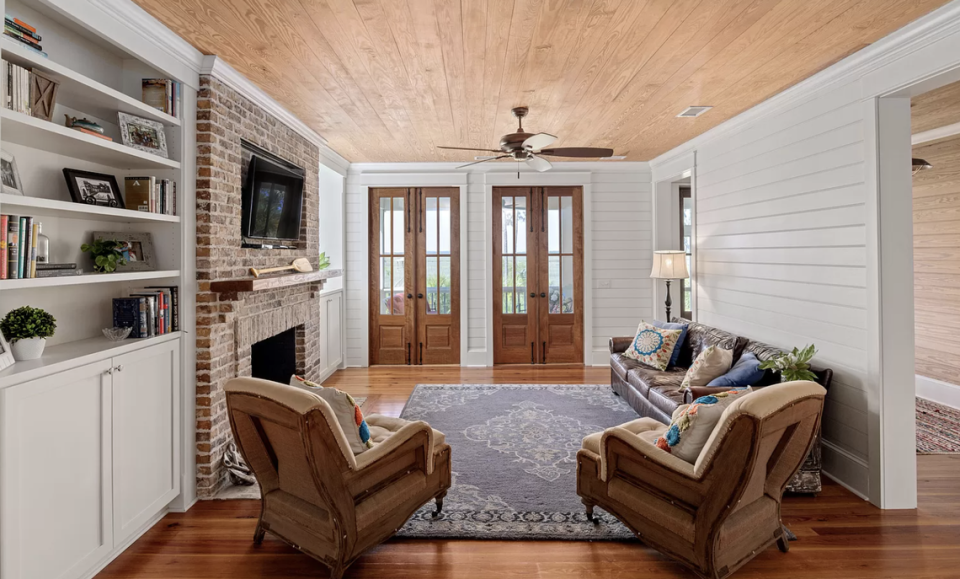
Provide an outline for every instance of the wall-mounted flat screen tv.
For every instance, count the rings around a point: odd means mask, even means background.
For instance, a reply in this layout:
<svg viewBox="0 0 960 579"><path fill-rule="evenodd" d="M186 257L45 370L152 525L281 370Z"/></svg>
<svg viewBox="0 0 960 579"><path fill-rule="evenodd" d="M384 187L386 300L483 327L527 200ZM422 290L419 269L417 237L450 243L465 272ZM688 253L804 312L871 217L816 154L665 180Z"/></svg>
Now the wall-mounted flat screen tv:
<svg viewBox="0 0 960 579"><path fill-rule="evenodd" d="M279 159L259 149L244 143L243 159L249 158L246 173L243 177L242 204L242 230L245 242L267 245L290 245L291 241L299 241L304 187L304 173L302 169Z"/></svg>

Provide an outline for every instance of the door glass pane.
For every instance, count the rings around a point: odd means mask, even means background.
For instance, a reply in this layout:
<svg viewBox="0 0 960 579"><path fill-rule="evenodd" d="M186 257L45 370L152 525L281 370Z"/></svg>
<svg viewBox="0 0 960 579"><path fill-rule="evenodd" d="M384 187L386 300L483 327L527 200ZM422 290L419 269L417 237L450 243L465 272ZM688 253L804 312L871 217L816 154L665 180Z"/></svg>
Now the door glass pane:
<svg viewBox="0 0 960 579"><path fill-rule="evenodd" d="M561 231L560 226L560 208L559 203L560 199L557 197L548 197L547 216L548 252L552 254L560 253L560 235Z"/></svg>
<svg viewBox="0 0 960 579"><path fill-rule="evenodd" d="M439 267L438 284L439 314L451 314L451 257L439 257Z"/></svg>
<svg viewBox="0 0 960 579"><path fill-rule="evenodd" d="M393 233L393 243L392 254L404 254L405 217L404 212L404 201L403 197L393 198L393 221L392 225Z"/></svg>
<svg viewBox="0 0 960 579"><path fill-rule="evenodd" d="M425 205L425 220L426 242L426 255L437 255L438 247L437 197L427 197L424 199Z"/></svg>
<svg viewBox="0 0 960 579"><path fill-rule="evenodd" d="M573 256L566 255L561 257L561 272L562 290L561 294L562 300L561 313L574 313L574 273Z"/></svg>
<svg viewBox="0 0 960 579"><path fill-rule="evenodd" d="M404 257L395 257L393 260L393 287L392 298L393 302L392 309L394 315L404 315L405 298L404 293L405 288Z"/></svg>
<svg viewBox="0 0 960 579"><path fill-rule="evenodd" d="M427 301L426 314L437 314L438 288L438 270L436 257L426 257L426 278L427 292L426 297Z"/></svg>
<svg viewBox="0 0 960 579"><path fill-rule="evenodd" d="M559 198L560 208L560 227L561 249L562 253L573 253L573 199L570 195Z"/></svg>
<svg viewBox="0 0 960 579"><path fill-rule="evenodd" d="M514 303L514 287L513 256L502 256L502 313L507 314L512 314L515 312Z"/></svg>
<svg viewBox="0 0 960 579"><path fill-rule="evenodd" d="M391 315L391 258L387 257L381 257L380 278L381 297L380 314Z"/></svg>
<svg viewBox="0 0 960 579"><path fill-rule="evenodd" d="M439 251L441 255L450 255L451 251L451 199L448 197L439 197Z"/></svg>
<svg viewBox="0 0 960 579"><path fill-rule="evenodd" d="M513 207L514 201L514 197L502 196L501 216L502 242L502 254L510 254L514 253L514 211Z"/></svg>
<svg viewBox="0 0 960 579"><path fill-rule="evenodd" d="M523 196L515 198L516 208L516 249L515 253L519 255L527 253L526 244L527 231L529 227L527 220L527 206L526 208L527 197Z"/></svg>
<svg viewBox="0 0 960 579"><path fill-rule="evenodd" d="M549 314L560 313L560 304L561 300L560 285L560 256L548 256L548 300Z"/></svg>
<svg viewBox="0 0 960 579"><path fill-rule="evenodd" d="M527 313L527 261L525 256L517 255L516 260L516 313L521 314ZM522 238L519 236L518 241Z"/></svg>
<svg viewBox="0 0 960 579"><path fill-rule="evenodd" d="M391 221L390 217L391 205L391 198L387 197L380 197L380 253L389 255L391 252L390 246L391 230Z"/></svg>

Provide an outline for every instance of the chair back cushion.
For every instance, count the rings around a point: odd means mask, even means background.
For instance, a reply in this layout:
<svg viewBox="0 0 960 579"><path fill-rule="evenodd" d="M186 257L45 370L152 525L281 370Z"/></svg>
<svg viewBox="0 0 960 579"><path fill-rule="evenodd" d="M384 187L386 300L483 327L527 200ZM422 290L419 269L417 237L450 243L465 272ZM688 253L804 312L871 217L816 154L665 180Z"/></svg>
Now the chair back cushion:
<svg viewBox="0 0 960 579"><path fill-rule="evenodd" d="M666 370L682 333L682 329L660 329L641 320L632 344L625 350L624 355L646 365L661 371Z"/></svg>
<svg viewBox="0 0 960 579"><path fill-rule="evenodd" d="M655 442L658 447L692 464L696 461L727 407L752 391L748 388L741 390L732 390L698 398L693 403L679 407L674 413L671 423L667 429Z"/></svg>
<svg viewBox="0 0 960 579"><path fill-rule="evenodd" d="M353 454L357 455L373 447L369 428L363 416L361 408L350 395L335 388L326 388L293 374L290 380L290 385L310 391L325 401L333 411L340 428L345 436Z"/></svg>

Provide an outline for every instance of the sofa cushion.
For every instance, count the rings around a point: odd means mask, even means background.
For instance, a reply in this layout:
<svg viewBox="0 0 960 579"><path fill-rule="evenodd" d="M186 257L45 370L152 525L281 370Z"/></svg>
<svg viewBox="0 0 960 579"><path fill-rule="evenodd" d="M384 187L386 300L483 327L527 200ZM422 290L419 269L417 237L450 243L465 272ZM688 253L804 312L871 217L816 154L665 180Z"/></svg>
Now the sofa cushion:
<svg viewBox="0 0 960 579"><path fill-rule="evenodd" d="M641 395L648 397L648 391L652 388L671 390L677 389L681 383L685 374L685 370L681 368L671 368L664 371L659 371L647 367L641 366L629 371L627 377L627 382L636 388Z"/></svg>
<svg viewBox="0 0 960 579"><path fill-rule="evenodd" d="M628 382L628 372L634 369L643 368L644 366L639 362L633 359L627 357L621 353L614 353L610 355L611 363L611 368L623 381Z"/></svg>
<svg viewBox="0 0 960 579"><path fill-rule="evenodd" d="M669 426L655 441L656 446L692 464L696 462L727 407L750 393L750 388L742 390L731 390L699 398L689 405L675 413Z"/></svg>
<svg viewBox="0 0 960 579"><path fill-rule="evenodd" d="M680 353L675 364L682 367L689 367L700 353L709 346L714 345L733 351L733 358L732 363L736 363L747 344L747 340L726 331L694 322L689 322L686 339L680 348ZM679 318L674 318L673 321L686 321Z"/></svg>
<svg viewBox="0 0 960 579"><path fill-rule="evenodd" d="M714 379L724 375L732 366L733 351L713 345L708 347L700 353L685 374L681 387L684 390L694 386L704 386Z"/></svg>
<svg viewBox="0 0 960 579"><path fill-rule="evenodd" d="M624 355L659 370L665 370L670 362L674 350L677 346L682 333L682 329L662 329L641 320L632 344L625 350Z"/></svg>
<svg viewBox="0 0 960 579"><path fill-rule="evenodd" d="M650 388L647 398L652 405L661 411L669 418L676 408L683 403L684 393L680 388L680 384L676 383L672 385L662 385Z"/></svg>

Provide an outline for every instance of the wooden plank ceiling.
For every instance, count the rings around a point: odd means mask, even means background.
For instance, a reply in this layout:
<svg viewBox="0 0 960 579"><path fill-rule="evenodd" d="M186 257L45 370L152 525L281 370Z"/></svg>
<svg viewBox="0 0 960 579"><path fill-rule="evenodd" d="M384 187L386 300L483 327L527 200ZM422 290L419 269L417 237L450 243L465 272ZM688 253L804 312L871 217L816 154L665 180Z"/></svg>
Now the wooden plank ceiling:
<svg viewBox="0 0 960 579"><path fill-rule="evenodd" d="M218 54L327 139L332 147L353 162L453 161L472 160L473 153L436 150L436 144L496 148L500 136L517 128L509 109L523 104L531 108L524 128L560 136L555 146L610 146L630 160L648 160L780 92L947 2L943 0L134 0L205 54ZM680 119L675 116L690 104L716 107L698 119Z"/></svg>
<svg viewBox="0 0 960 579"><path fill-rule="evenodd" d="M955 82L944 86L938 89L917 96L911 99L911 123L912 135L960 122L960 82Z"/></svg>

